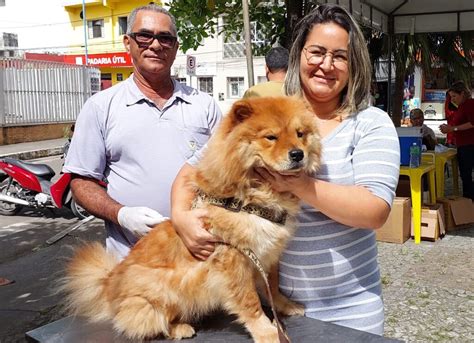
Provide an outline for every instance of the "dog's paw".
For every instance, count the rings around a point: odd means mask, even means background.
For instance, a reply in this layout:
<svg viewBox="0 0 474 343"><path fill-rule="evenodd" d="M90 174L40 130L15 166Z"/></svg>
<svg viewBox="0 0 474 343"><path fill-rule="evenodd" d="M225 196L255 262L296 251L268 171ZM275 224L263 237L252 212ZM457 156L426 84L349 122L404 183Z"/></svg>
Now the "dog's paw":
<svg viewBox="0 0 474 343"><path fill-rule="evenodd" d="M253 335L254 342L257 343L272 343L279 342L278 333L277 329L275 326L271 325L265 332L259 332L259 334L255 335Z"/></svg>
<svg viewBox="0 0 474 343"><path fill-rule="evenodd" d="M193 327L191 325L183 323L179 323L181 324L176 324L170 327L170 338L177 340L185 338L189 338L195 335L195 331Z"/></svg>
<svg viewBox="0 0 474 343"><path fill-rule="evenodd" d="M304 310L304 306L290 300L281 294L279 294L279 295L275 300L275 305L278 312L286 316L304 316L305 311Z"/></svg>
<svg viewBox="0 0 474 343"><path fill-rule="evenodd" d="M286 316L304 316L305 313L304 306L288 300L288 302L284 307L279 309L280 313Z"/></svg>

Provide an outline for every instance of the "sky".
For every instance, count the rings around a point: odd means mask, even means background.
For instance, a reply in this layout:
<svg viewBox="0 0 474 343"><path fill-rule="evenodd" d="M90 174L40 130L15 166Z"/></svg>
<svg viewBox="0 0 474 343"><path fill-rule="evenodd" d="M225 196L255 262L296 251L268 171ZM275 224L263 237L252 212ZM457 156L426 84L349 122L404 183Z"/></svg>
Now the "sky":
<svg viewBox="0 0 474 343"><path fill-rule="evenodd" d="M69 17L62 4L62 0L5 0L5 6L0 6L0 32L18 33L18 44L20 49L24 49L41 52L45 48L67 47L68 43L68 33L71 29ZM52 50L60 50L59 48Z"/></svg>

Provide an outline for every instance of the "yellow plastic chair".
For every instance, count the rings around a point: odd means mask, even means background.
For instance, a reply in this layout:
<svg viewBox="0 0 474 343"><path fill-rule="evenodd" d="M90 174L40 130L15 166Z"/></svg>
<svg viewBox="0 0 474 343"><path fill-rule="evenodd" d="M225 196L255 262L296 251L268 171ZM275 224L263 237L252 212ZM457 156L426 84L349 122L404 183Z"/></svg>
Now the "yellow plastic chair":
<svg viewBox="0 0 474 343"><path fill-rule="evenodd" d="M437 198L441 198L444 197L445 181L444 175L445 170L445 166L448 161L451 161L452 172L453 186L453 191L455 195L459 195L458 172L457 149L450 149L443 152L436 152L435 157L436 161L435 162L436 169L435 173L436 183L436 188Z"/></svg>
<svg viewBox="0 0 474 343"><path fill-rule="evenodd" d="M405 175L409 177L412 203L413 215L412 221L413 221L415 243L418 244L421 242L421 218L422 196L423 191L422 184L422 176L427 173L429 186L430 200L431 203L436 203L435 178L435 163L429 161L430 157L429 156L425 157L422 156L422 162L420 166L416 168L410 168L407 166L400 166L400 175Z"/></svg>

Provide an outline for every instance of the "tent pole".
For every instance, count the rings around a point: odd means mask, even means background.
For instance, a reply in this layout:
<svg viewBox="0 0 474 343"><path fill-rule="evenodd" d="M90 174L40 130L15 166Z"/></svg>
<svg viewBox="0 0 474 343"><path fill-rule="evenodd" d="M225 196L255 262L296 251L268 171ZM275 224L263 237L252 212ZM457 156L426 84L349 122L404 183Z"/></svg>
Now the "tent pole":
<svg viewBox="0 0 474 343"><path fill-rule="evenodd" d="M388 18L388 44L389 48L388 59L388 78L387 83L388 81L387 92L387 112L391 117L392 103L391 99L392 89L392 82L391 84L392 76L392 47L394 36L394 19L393 15L389 15Z"/></svg>

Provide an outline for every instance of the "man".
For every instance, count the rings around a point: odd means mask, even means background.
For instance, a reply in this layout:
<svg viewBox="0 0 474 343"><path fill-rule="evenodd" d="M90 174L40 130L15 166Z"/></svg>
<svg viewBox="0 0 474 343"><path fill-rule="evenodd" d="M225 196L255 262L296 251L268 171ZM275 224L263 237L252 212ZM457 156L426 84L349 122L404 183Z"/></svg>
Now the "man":
<svg viewBox="0 0 474 343"><path fill-rule="evenodd" d="M271 48L265 57L266 66L265 66L267 82L258 84L248 89L244 94L244 98L256 96L258 97L269 96L279 96L284 95L283 89L283 85L288 67L289 53L287 49L282 47L274 47L276 48Z"/></svg>
<svg viewBox="0 0 474 343"><path fill-rule="evenodd" d="M208 95L174 81L171 77L171 67L175 59L178 47L174 17L162 8L154 4L133 9L128 20L127 33L124 37L124 45L133 62L134 73L129 79L95 95L86 102L76 122L75 131L63 171L73 173L71 188L78 203L95 216L104 219L107 232L106 246L109 251L113 251L119 258L125 257L132 245L154 225L164 220L170 213L170 192L172 183L181 166L205 144L222 115L214 100ZM107 178L107 191L97 183ZM209 234L208 240L212 241L213 237Z"/></svg>
<svg viewBox="0 0 474 343"><path fill-rule="evenodd" d="M422 140L424 145L426 146L427 150L434 150L437 143L436 135L433 130L424 124L424 114L422 110L417 108L410 111L410 122L413 127L421 127L422 133Z"/></svg>

